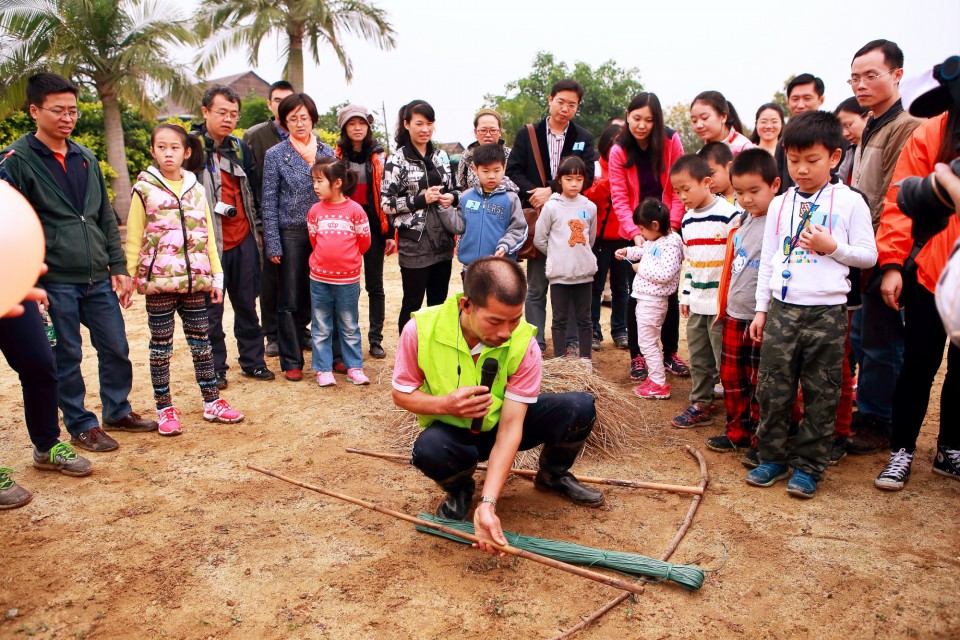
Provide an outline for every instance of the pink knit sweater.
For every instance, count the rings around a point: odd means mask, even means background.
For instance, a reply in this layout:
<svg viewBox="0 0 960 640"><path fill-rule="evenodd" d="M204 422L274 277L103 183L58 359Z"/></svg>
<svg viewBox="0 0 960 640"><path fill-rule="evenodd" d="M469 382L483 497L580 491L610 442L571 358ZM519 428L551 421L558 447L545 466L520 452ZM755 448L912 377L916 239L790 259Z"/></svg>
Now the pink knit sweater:
<svg viewBox="0 0 960 640"><path fill-rule="evenodd" d="M362 207L351 199L346 199L343 203L331 204L322 201L312 206L307 216L307 226L313 250L309 260L310 279L331 284L351 284L360 281L362 262L362 254L371 246L371 235L368 218Z"/></svg>

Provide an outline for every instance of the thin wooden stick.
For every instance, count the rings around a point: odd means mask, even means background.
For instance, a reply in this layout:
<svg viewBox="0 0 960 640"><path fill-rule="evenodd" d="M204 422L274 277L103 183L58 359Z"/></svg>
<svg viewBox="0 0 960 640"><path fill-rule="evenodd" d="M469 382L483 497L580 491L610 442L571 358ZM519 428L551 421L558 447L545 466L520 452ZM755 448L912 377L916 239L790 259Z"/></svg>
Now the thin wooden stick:
<svg viewBox="0 0 960 640"><path fill-rule="evenodd" d="M341 500L402 520L436 530L478 544L481 540L478 536L442 525L424 520L353 497L335 492L286 477L276 472L248 463L247 468L283 481L321 494ZM614 578L509 545L501 545L489 540L483 540L495 549L511 555L530 560L632 593L642 593L642 585Z"/></svg>
<svg viewBox="0 0 960 640"><path fill-rule="evenodd" d="M563 640L577 634L631 596L627 592L618 596L584 619L577 625L563 632L551 640ZM668 561L686 534L692 524L694 516L702 500L703 494L693 496L692 502L686 516L674 538L663 554L662 560ZM700 469L700 489L705 490L709 481L705 458L694 448L687 445L687 451L697 459Z"/></svg>
<svg viewBox="0 0 960 640"><path fill-rule="evenodd" d="M702 495L703 488L696 486L679 485L594 477L576 475L578 481L587 483L602 484L631 488L665 491L685 494ZM346 448L347 452L378 458L403 462L410 462L410 456L363 450L354 448ZM537 472L533 470L512 468L510 473L520 476L535 477ZM480 470L486 470L486 464L482 464L476 467Z"/></svg>

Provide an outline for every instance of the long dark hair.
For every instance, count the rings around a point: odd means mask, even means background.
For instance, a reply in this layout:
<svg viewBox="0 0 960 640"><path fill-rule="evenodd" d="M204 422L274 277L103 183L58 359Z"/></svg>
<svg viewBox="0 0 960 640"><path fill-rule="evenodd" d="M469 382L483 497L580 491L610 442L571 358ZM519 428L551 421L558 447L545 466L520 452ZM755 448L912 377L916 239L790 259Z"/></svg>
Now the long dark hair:
<svg viewBox="0 0 960 640"><path fill-rule="evenodd" d="M760 106L756 113L754 130L749 139L755 144L759 144L760 140L757 123L762 112L766 110L774 110L780 118L781 122L781 130L778 139L782 133L782 129L785 123L784 113L781 107L777 103L770 102Z"/></svg>
<svg viewBox="0 0 960 640"><path fill-rule="evenodd" d="M345 157L349 154L353 153L353 142L348 136L346 132L346 122L340 131L340 137L337 143ZM361 153L366 156L376 147L376 141L373 134L373 129L367 121L368 130L366 135L361 144Z"/></svg>
<svg viewBox="0 0 960 640"><path fill-rule="evenodd" d="M337 179L341 180L341 191L344 196L349 197L354 193L358 182L358 174L350 170L344 161L333 157L324 157L317 160L311 169L312 176L322 175L332 185Z"/></svg>
<svg viewBox="0 0 960 640"><path fill-rule="evenodd" d="M634 97L628 105L626 111L626 121L619 136L618 143L625 151L627 158L624 164L624 168L634 167L640 159L644 152L630 130L629 115L632 111L645 107L649 108L653 117L653 126L649 138L649 153L651 168L655 175L661 174L664 170L663 151L666 143L664 118L660 102L656 94L649 92L641 92Z"/></svg>
<svg viewBox="0 0 960 640"><path fill-rule="evenodd" d="M412 118L415 114L420 115L430 122L435 122L435 113L433 108L430 104L423 100L414 100L400 108L398 115L398 120L395 135L395 141L397 148L410 146L411 142L410 136L405 126Z"/></svg>
<svg viewBox="0 0 960 640"><path fill-rule="evenodd" d="M741 121L734 106L719 91L709 90L697 95L691 104L691 110L695 103L701 102L713 108L719 115L726 116L725 123L727 127L734 129L742 134L744 129Z"/></svg>
<svg viewBox="0 0 960 640"><path fill-rule="evenodd" d="M958 146L960 146L960 105L953 104L948 111L945 126L945 133L938 151L937 162L946 163L958 156Z"/></svg>

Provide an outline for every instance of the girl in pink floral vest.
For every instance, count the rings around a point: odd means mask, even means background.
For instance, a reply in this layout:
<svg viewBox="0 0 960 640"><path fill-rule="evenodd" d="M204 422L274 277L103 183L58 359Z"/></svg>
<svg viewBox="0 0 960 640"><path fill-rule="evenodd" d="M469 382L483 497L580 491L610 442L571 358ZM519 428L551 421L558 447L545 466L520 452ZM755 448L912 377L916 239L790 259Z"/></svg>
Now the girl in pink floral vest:
<svg viewBox="0 0 960 640"><path fill-rule="evenodd" d="M176 312L180 315L203 400L203 418L211 422L236 423L243 420L243 414L234 410L219 396L208 333L207 296L212 304L223 304L223 275L213 235L211 215L203 187L191 171L184 170L183 165L191 159L203 160L202 144L178 125L161 124L152 132L151 153L157 164L140 173L134 186L131 207L127 222L126 256L129 273L133 275L138 293L145 295L150 334L150 369L159 420L159 435L173 436L181 433L180 411L173 405L170 388L170 364Z"/></svg>

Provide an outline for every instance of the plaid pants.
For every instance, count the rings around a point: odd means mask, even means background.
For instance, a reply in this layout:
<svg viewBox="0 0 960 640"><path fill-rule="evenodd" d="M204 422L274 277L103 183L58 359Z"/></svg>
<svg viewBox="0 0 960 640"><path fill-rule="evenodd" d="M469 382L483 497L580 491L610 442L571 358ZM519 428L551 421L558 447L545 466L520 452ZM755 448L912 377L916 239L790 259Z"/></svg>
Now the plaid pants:
<svg viewBox="0 0 960 640"><path fill-rule="evenodd" d="M757 390L757 378L760 361L760 344L750 339L748 332L751 321L736 319L728 316L723 320L720 369L720 376L724 389L724 401L727 415L726 434L731 441L740 445L755 444L755 435L759 419L759 406L756 394Z"/></svg>

